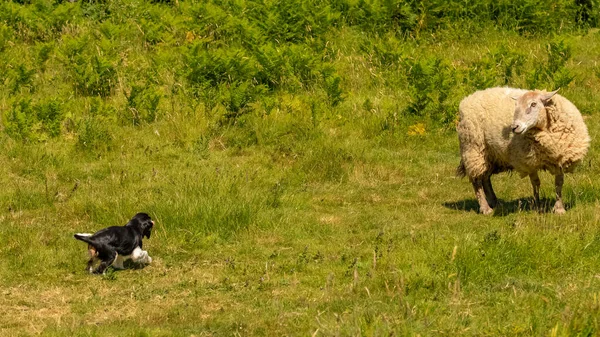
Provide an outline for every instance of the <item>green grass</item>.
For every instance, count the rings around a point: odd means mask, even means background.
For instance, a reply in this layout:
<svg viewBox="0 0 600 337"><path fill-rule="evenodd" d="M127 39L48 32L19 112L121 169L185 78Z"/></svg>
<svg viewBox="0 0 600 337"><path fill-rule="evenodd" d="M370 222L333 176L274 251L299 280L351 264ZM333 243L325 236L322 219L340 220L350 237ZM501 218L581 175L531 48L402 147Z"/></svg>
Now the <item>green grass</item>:
<svg viewBox="0 0 600 337"><path fill-rule="evenodd" d="M585 24L576 20L574 3L560 0L551 11L528 0L520 3L434 1L396 6L390 2L162 1L67 2L38 0L0 3L0 263L0 335L95 336L316 335L409 335L590 336L600 334L600 220L598 151L600 74L596 59L600 48L596 6ZM492 217L480 216L470 183L453 176L460 157L454 126L459 100L476 89L499 85L552 89L556 86L583 112L593 142L587 159L565 182L566 216L548 213L554 201L552 175L541 173L544 212L531 211L532 192L529 181L510 174L494 176L493 183L501 204ZM144 211L157 221L152 237L143 244L155 261L145 269L110 270L104 277L86 274L87 247L71 235L126 223L132 215Z"/></svg>
<svg viewBox="0 0 600 337"><path fill-rule="evenodd" d="M528 180L503 174L493 180L505 208L493 217L478 215L469 182L452 176L458 160L456 136L451 132L432 132L420 137L397 135L384 141L355 138L343 131L305 144L305 154L296 158L273 160L274 150L257 147L240 150L211 145L204 158L143 128L122 130L120 148L100 158L83 156L73 162L78 150L67 142L49 143L43 146L20 145L4 137L2 211L0 232L1 334L88 335L219 335L228 334L275 335L395 334L534 335L557 333L563 335L598 331L600 234L596 182L597 168L585 165L567 180L565 192L571 208L564 217L524 210L531 193ZM91 276L84 272L86 249L71 236L75 232L96 230L109 225L122 224L137 211L147 211L158 221L153 237L144 244L156 261L149 267L108 273L105 277ZM543 194L552 199L551 176L544 174ZM600 128L596 120L587 119L593 137ZM162 135L170 125L160 122L152 127ZM589 156L592 163L598 154L594 147Z"/></svg>

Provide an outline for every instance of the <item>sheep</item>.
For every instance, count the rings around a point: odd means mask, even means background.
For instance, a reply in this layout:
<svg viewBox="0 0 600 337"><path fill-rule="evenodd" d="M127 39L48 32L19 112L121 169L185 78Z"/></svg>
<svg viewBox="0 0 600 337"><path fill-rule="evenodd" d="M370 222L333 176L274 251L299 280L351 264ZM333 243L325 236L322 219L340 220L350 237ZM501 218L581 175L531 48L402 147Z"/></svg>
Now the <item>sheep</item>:
<svg viewBox="0 0 600 337"><path fill-rule="evenodd" d="M460 177L468 176L474 189L480 212L487 215L492 214L497 202L490 178L493 174L513 170L519 173L521 177L529 176L533 189L535 207L539 207L539 195L540 181L537 171L546 170L555 176L555 186L556 200L553 210L556 214L566 213L562 198L562 188L564 180L564 173L572 172L576 165L582 161L588 150L590 141L587 128L579 111L570 101L560 95L556 94L558 90L552 92L496 87L476 92L463 99L459 106L459 119L457 130L460 145L461 159L457 172Z"/></svg>

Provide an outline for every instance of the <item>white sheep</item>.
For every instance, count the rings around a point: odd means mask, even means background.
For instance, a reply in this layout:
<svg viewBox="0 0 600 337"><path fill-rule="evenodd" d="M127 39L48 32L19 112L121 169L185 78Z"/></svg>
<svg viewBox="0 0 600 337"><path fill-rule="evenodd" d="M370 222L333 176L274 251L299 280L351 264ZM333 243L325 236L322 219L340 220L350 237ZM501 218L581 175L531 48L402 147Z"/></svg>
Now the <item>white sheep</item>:
<svg viewBox="0 0 600 337"><path fill-rule="evenodd" d="M539 207L539 192L540 182L537 171L546 170L555 175L556 201L553 211L559 215L565 212L562 196L564 173L571 172L587 153L590 141L587 128L579 111L570 101L554 92L534 91L510 88L492 88L476 92L462 100L459 107L460 115L457 130L460 144L461 162L457 170L459 176L468 176L472 183L482 214L491 214L497 202L490 180L492 174L513 170L517 171L522 177L529 176L533 187L535 205Z"/></svg>

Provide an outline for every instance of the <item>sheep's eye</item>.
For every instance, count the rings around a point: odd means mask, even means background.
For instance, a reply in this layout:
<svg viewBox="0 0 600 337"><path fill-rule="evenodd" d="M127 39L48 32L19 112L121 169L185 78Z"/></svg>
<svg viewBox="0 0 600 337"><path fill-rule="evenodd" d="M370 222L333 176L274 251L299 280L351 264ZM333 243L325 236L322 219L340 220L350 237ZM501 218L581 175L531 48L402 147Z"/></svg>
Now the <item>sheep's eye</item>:
<svg viewBox="0 0 600 337"><path fill-rule="evenodd" d="M533 102L529 105L532 107L536 107L537 103L535 102Z"/></svg>

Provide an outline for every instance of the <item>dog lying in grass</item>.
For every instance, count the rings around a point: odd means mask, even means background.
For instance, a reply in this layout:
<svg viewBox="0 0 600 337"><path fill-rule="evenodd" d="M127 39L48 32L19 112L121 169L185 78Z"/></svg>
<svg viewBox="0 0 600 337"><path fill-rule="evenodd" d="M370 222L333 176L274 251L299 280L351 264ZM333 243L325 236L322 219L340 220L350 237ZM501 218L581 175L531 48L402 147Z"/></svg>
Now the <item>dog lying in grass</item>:
<svg viewBox="0 0 600 337"><path fill-rule="evenodd" d="M114 226L103 229L93 234L87 233L78 233L73 236L78 240L88 243L88 252L90 256L86 269L91 273L99 274L103 274L108 266L112 266L118 269L124 269L123 262L129 259L136 263L145 264L150 264L152 259L145 250L142 249L142 237L150 238L152 228L154 223L149 215L145 213L138 213L124 226ZM96 269L92 268L99 259L100 263Z"/></svg>

